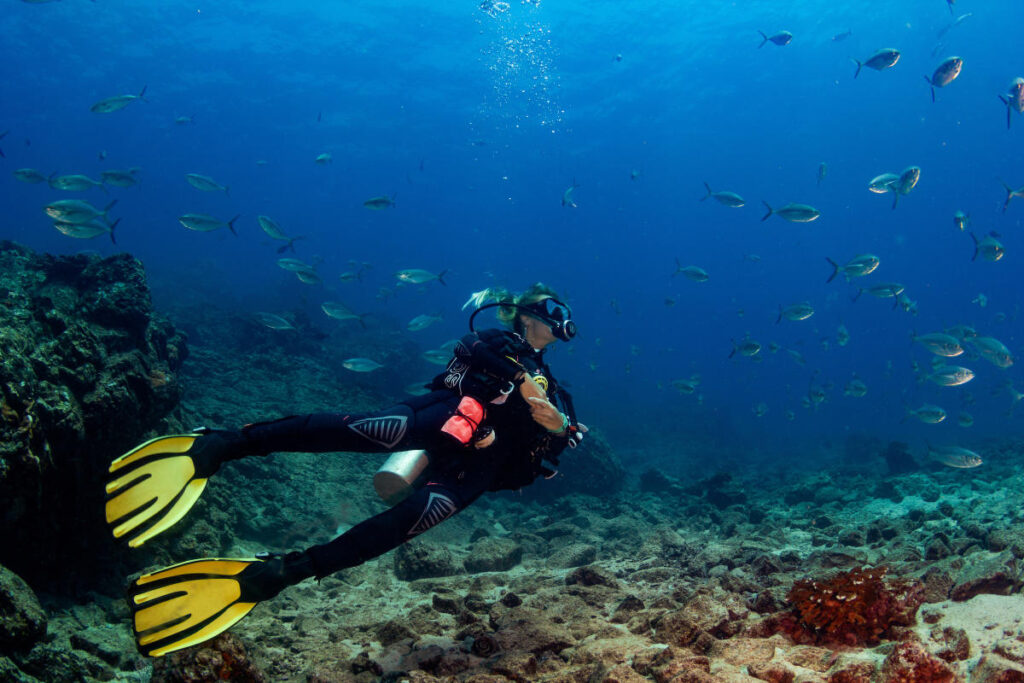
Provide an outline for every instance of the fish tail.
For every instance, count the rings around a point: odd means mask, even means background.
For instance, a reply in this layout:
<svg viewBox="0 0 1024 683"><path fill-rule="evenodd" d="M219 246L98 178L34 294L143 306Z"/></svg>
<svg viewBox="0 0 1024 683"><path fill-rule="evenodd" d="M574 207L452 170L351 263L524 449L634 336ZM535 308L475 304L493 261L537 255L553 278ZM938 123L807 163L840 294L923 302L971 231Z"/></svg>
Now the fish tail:
<svg viewBox="0 0 1024 683"><path fill-rule="evenodd" d="M675 259L676 266L676 270L672 273L672 277L676 276L678 273L682 271L681 263L680 262L677 256Z"/></svg>
<svg viewBox="0 0 1024 683"><path fill-rule="evenodd" d="M900 195L899 191L893 191L894 197L893 203L891 207L893 211L897 207L898 199Z"/></svg>
<svg viewBox="0 0 1024 683"><path fill-rule="evenodd" d="M110 226L110 233L109 231L111 242L115 245L117 244L114 231L116 227L119 223L121 219L119 218L113 222Z"/></svg>
<svg viewBox="0 0 1024 683"><path fill-rule="evenodd" d="M857 293L851 300L852 302L856 302L860 297L862 294L864 290L863 288L859 288Z"/></svg>
<svg viewBox="0 0 1024 683"><path fill-rule="evenodd" d="M737 351L737 347L735 342L734 340L730 340L733 346L731 351L728 356L729 359L733 358Z"/></svg>
<svg viewBox="0 0 1024 683"><path fill-rule="evenodd" d="M225 195L228 197L230 197L229 186L226 186L224 187Z"/></svg>
<svg viewBox="0 0 1024 683"><path fill-rule="evenodd" d="M227 225L230 231L237 237L237 233L234 227L234 223L240 218L241 214L239 214L228 221Z"/></svg>
<svg viewBox="0 0 1024 683"><path fill-rule="evenodd" d="M443 278L446 273L448 273L448 270L443 270L438 274L437 278L442 285L446 286L446 284Z"/></svg>
<svg viewBox="0 0 1024 683"><path fill-rule="evenodd" d="M861 61L854 58L852 58L853 60L857 65L857 69L856 69L854 78L856 79L858 77L863 65Z"/></svg>
<svg viewBox="0 0 1024 683"><path fill-rule="evenodd" d="M707 181L704 181L704 185L707 190L707 194L705 196L701 198L701 202L712 196L712 191Z"/></svg>
<svg viewBox="0 0 1024 683"><path fill-rule="evenodd" d="M768 36L763 32L759 30L758 29L758 33L764 38L758 47L760 48L764 46L764 45L768 40Z"/></svg>
<svg viewBox="0 0 1024 683"><path fill-rule="evenodd" d="M1015 191L1003 181L1000 182L1006 190L1007 194L1002 211L1004 213L1005 213L1010 202L1015 195Z"/></svg>
<svg viewBox="0 0 1024 683"><path fill-rule="evenodd" d="M978 254L978 241L974 233L972 231L970 234L974 243L974 252L970 261L974 262Z"/></svg>
<svg viewBox="0 0 1024 683"><path fill-rule="evenodd" d="M144 85L137 97L142 100L145 101L144 96L148 85Z"/></svg>
<svg viewBox="0 0 1024 683"><path fill-rule="evenodd" d="M827 280L827 283L831 283L837 275L839 271L839 265L830 258L826 257L826 261L832 265L833 269L832 273Z"/></svg>
<svg viewBox="0 0 1024 683"><path fill-rule="evenodd" d="M112 208L118 203L118 199L114 199L109 203L105 206L101 214L105 217Z"/></svg>
<svg viewBox="0 0 1024 683"><path fill-rule="evenodd" d="M781 322L782 316L782 308L780 303L779 308L779 312L775 324L779 324Z"/></svg>
<svg viewBox="0 0 1024 683"><path fill-rule="evenodd" d="M358 318L359 322L363 329L366 329L366 325L365 318L366 318L368 314L362 314L358 316Z"/></svg>
<svg viewBox="0 0 1024 683"><path fill-rule="evenodd" d="M1012 113L1010 101L999 94L1000 101L1006 106L1007 110L1007 128L1009 131L1011 124L1011 113Z"/></svg>
<svg viewBox="0 0 1024 683"><path fill-rule="evenodd" d="M768 219L774 212L771 206L766 202L762 200L762 202L769 211L760 219L762 222Z"/></svg>

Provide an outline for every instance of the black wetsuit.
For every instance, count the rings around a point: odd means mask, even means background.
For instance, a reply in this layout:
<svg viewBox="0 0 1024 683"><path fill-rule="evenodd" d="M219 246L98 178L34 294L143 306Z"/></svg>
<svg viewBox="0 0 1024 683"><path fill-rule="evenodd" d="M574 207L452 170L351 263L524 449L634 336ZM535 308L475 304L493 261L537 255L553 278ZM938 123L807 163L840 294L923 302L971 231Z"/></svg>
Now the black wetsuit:
<svg viewBox="0 0 1024 683"><path fill-rule="evenodd" d="M318 578L357 565L385 553L463 510L485 492L519 488L532 482L536 477L553 473L542 461L557 465L559 455L573 438L551 433L533 420L527 402L520 394L513 378L523 370L546 379L548 397L576 425L570 395L558 386L539 352L535 352L519 335L499 330L482 330L461 339L446 370L431 382L432 392L372 414L316 414L287 417L272 422L249 425L242 430L249 449L262 454L277 451L323 452L339 451L384 452L424 449L431 454L426 484L397 505L354 526L333 541L307 549ZM463 395L474 397L483 404L487 412L481 425L495 429L495 443L480 449L460 444L440 428L452 416Z"/></svg>

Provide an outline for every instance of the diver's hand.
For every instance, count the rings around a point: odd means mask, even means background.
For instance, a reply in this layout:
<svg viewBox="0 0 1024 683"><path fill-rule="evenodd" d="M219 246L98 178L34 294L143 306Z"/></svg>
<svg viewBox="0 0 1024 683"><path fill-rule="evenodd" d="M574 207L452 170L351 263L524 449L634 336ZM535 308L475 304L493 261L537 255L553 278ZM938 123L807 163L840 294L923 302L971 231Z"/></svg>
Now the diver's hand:
<svg viewBox="0 0 1024 683"><path fill-rule="evenodd" d="M533 397L547 400L547 394L543 388L529 375L524 373L519 388L521 396L528 401Z"/></svg>
<svg viewBox="0 0 1024 683"><path fill-rule="evenodd" d="M534 421L549 431L555 433L562 433L565 419L562 413L549 401L545 398L534 396L526 396L529 402L531 414Z"/></svg>

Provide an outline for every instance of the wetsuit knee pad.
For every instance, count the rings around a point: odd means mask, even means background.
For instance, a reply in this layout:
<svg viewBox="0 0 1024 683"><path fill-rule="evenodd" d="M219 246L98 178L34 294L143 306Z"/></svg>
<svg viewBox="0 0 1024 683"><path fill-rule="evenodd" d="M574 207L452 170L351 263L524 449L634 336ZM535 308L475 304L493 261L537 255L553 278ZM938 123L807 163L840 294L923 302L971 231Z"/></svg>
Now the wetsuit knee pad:
<svg viewBox="0 0 1024 683"><path fill-rule="evenodd" d="M353 420L347 424L348 428L366 439L389 449L396 448L415 427L415 410L407 404L398 404L388 409L373 415Z"/></svg>

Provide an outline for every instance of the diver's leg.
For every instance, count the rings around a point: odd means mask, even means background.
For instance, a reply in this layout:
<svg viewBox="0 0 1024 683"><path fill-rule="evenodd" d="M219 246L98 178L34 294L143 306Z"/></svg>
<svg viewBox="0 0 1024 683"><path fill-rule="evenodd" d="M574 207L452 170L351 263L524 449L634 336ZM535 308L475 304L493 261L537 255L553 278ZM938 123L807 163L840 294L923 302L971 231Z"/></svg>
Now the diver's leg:
<svg viewBox="0 0 1024 683"><path fill-rule="evenodd" d="M467 507L487 490L493 477L488 472L460 477L459 473L430 482L393 507L356 525L331 542L311 547L305 553L310 556L318 579L340 570L358 565L393 549L446 520Z"/></svg>
<svg viewBox="0 0 1024 683"><path fill-rule="evenodd" d="M438 391L397 405L379 412L367 414L324 413L285 417L274 421L246 425L241 431L248 454L263 454L279 451L318 452L344 451L367 452L389 452L414 449L432 449L444 444L440 426L450 417L460 398L450 392Z"/></svg>

